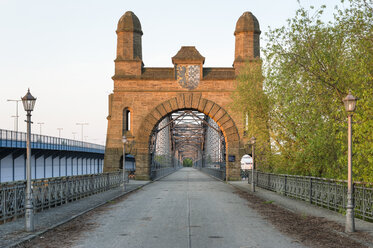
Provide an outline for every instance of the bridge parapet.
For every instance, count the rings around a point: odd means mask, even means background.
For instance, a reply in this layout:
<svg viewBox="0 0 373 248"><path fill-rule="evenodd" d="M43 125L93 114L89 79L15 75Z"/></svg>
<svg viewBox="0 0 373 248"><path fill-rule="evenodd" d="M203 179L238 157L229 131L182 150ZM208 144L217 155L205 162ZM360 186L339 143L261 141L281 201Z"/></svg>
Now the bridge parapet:
<svg viewBox="0 0 373 248"><path fill-rule="evenodd" d="M84 152L97 153L104 154L105 150L105 146L86 142L55 137L35 134L31 134L31 148L34 149L55 150ZM0 147L9 148L26 148L26 132L18 132L7 130L0 129Z"/></svg>
<svg viewBox="0 0 373 248"><path fill-rule="evenodd" d="M86 142L42 135L31 134L31 158L32 178L44 178L98 173L102 171L105 146ZM26 179L26 133L0 129L0 182L13 181Z"/></svg>
<svg viewBox="0 0 373 248"><path fill-rule="evenodd" d="M339 180L306 176L267 173L256 171L254 173L254 181L257 186L283 195L301 200L338 212L343 212L346 210L347 202L347 180ZM355 216L364 220L373 221L373 187L372 183L358 182L354 182L353 187L355 210ZM251 183L252 179L252 174L250 169L242 172L241 175L248 178L248 183Z"/></svg>
<svg viewBox="0 0 373 248"><path fill-rule="evenodd" d="M33 204L35 211L39 211L71 202L85 197L117 187L123 182L122 172L118 171L118 172L73 176L37 179L32 181L33 200ZM19 216L25 215L25 199L26 181L22 180L0 184L0 221L5 222Z"/></svg>

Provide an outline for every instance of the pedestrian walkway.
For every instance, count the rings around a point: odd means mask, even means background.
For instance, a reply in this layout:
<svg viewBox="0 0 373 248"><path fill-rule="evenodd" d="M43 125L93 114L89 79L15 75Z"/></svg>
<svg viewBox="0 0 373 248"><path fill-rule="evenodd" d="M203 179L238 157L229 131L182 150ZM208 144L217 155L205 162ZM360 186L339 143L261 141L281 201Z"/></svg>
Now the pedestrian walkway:
<svg viewBox="0 0 373 248"><path fill-rule="evenodd" d="M143 188L135 194L131 194L128 198L115 204L107 206L104 211L94 217L95 228L84 232L73 242L72 247L121 247L132 248L149 247L156 248L199 247L213 248L252 247L304 247L296 241L279 232L255 211L247 207L247 201L234 194L235 189L229 185L216 180L192 168L184 168L168 176Z"/></svg>
<svg viewBox="0 0 373 248"><path fill-rule="evenodd" d="M320 217L323 217L331 221L334 221L343 225L345 224L346 217L339 213L332 211L326 209L315 205L310 204L304 201L302 201L281 195L271 191L256 187L256 191L255 194L265 200L270 201L285 208L298 213ZM355 225L357 230L363 231L368 233L373 236L373 223L372 223L355 218ZM251 192L251 186L247 181L233 181L228 183L244 191Z"/></svg>
<svg viewBox="0 0 373 248"><path fill-rule="evenodd" d="M340 224L344 226L346 219L345 215L311 204L307 202L295 199L281 195L271 191L256 187L256 192L253 194L263 199L263 201L267 201L282 207L289 210L306 216L310 216L321 217L326 219ZM371 236L373 240L373 223L372 223L355 218L355 222L356 230L363 232ZM251 193L251 185L246 181L232 181L228 183L237 188L241 190ZM373 247L373 243L368 243L369 247Z"/></svg>
<svg viewBox="0 0 373 248"><path fill-rule="evenodd" d="M114 199L124 194L122 186L114 189L90 196L67 204L39 212L35 214L35 233L29 233L25 231L25 218L20 218L14 221L0 225L0 247L6 247L10 246L44 232L52 228L68 221L96 207ZM134 190L148 183L148 181L136 181L130 180L129 184L126 185L126 193Z"/></svg>

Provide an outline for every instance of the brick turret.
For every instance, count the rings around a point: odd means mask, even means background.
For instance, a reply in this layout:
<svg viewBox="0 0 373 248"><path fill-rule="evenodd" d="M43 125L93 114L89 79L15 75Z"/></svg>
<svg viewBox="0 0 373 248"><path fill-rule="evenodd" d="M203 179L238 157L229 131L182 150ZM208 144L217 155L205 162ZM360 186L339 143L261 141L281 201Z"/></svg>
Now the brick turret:
<svg viewBox="0 0 373 248"><path fill-rule="evenodd" d="M118 23L118 26L116 31L117 35L117 56L115 62L115 76L137 76L141 75L143 65L142 58L142 43L141 38L143 34L140 21L134 13L128 10L120 19Z"/></svg>
<svg viewBox="0 0 373 248"><path fill-rule="evenodd" d="M234 66L237 72L239 68L243 65L245 61L256 59L260 59L260 33L261 33L258 20L251 12L244 12L238 20L236 24L236 28L234 33L235 37L235 55Z"/></svg>

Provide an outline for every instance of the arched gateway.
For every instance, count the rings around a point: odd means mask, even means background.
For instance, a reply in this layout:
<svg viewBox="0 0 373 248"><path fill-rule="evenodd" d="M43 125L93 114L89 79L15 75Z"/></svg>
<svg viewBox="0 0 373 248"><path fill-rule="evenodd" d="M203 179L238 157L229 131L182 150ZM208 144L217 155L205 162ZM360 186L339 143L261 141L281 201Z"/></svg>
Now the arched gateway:
<svg viewBox="0 0 373 248"><path fill-rule="evenodd" d="M237 180L240 176L240 158L244 153L243 147L248 138L244 136L244 118L239 114L230 111L231 94L236 86L236 76L245 62L259 59L259 39L260 31L257 19L249 12L245 12L237 22L235 32L235 59L232 68L203 68L205 58L193 47L183 46L172 59L173 67L165 68L154 68L144 67L142 59L142 47L141 43L142 31L140 22L134 13L128 11L119 19L117 31L117 57L115 61L114 90L109 96L109 109L104 171L114 171L119 169L122 155L122 136L126 135L129 141L126 147L126 151L135 157L136 165L135 179L149 179L152 160L150 144L154 131L161 121L178 111L187 110L192 114L197 111L206 117L216 122L224 137L224 158L226 174L229 180ZM196 119L200 118L196 115Z"/></svg>

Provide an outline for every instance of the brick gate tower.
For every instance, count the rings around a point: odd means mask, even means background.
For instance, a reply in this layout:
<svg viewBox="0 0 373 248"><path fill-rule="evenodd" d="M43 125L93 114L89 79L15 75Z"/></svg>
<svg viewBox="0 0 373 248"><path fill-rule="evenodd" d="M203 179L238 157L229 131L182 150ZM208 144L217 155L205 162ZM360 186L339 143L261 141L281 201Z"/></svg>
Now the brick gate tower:
<svg viewBox="0 0 373 248"><path fill-rule="evenodd" d="M244 119L242 115L231 111L229 105L232 100L231 95L236 86L236 77L241 67L248 61L258 60L260 48L259 42L260 28L256 17L250 12L245 12L237 21L235 32L235 53L233 67L223 68L209 68L203 67L205 59L194 46L183 46L172 59L173 66L167 68L145 67L142 58L142 30L140 21L133 12L128 11L120 18L117 28L117 56L115 60L114 91L109 96L109 113L107 118L108 122L104 168L105 172L119 170L123 146L121 137L125 134L129 141L126 146L126 151L135 157L136 165L135 179L149 179L150 167L149 142L152 131L157 124L167 115L178 110L187 109L197 110L207 115L217 123L222 131L226 142L226 156L231 158L229 163L226 158L226 174L229 180L237 180L240 176L240 157L244 154L243 147L248 138L244 136ZM193 73L192 79L186 82L177 78L183 70Z"/></svg>

